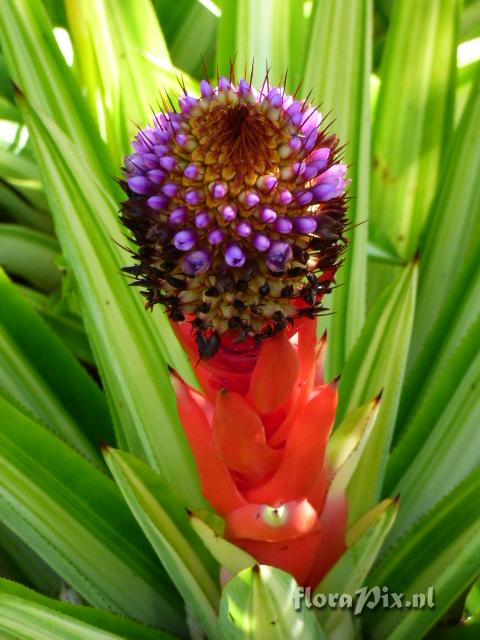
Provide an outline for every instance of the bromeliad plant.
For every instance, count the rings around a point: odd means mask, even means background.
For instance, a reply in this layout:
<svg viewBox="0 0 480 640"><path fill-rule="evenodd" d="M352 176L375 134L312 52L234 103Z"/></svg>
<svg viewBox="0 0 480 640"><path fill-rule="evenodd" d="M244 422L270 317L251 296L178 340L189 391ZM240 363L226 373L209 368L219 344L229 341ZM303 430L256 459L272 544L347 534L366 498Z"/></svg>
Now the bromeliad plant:
<svg viewBox="0 0 480 640"><path fill-rule="evenodd" d="M0 244L0 398L0 637L25 639L206 638L458 638L478 636L480 556L479 314L480 144L478 2L396 0L392 3L342 0L239 0L206 7L198 2L83 0L5 0L1 5ZM434 588L435 607L367 610L294 608L297 586L355 601L359 588L377 586L410 597ZM153 311L146 314L137 285ZM257 62L245 73L244 60Z"/></svg>

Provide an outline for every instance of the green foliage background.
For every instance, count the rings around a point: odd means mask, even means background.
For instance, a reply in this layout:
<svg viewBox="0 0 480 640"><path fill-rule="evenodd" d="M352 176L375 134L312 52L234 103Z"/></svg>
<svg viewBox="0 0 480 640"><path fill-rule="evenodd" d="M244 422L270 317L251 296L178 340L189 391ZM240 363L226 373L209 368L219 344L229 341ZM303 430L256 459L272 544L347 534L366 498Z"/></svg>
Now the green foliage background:
<svg viewBox="0 0 480 640"><path fill-rule="evenodd" d="M4 0L0 4L0 266L0 441L0 587L0 636L25 640L193 637L198 624L208 638L284 638L356 638L477 638L480 634L480 408L478 387L480 375L480 0L225 0L216 4L191 0ZM201 55L210 77L227 72L232 59L239 77L254 59L254 81L260 85L267 69L273 83L287 71L287 88L311 95L332 118L345 148L351 182L351 243L330 304L335 313L320 320L329 337L327 371L331 377L341 372L339 420L331 456L354 434L361 446L343 461L342 481L348 486L351 516L348 551L320 585L323 590L353 593L364 584L378 584L408 595L435 586L436 608L427 610L376 610L357 619L341 611L292 612L290 576L267 567L253 572L251 559L215 536L200 490L194 463L179 423L167 370L169 363L194 385L196 380L163 313L145 314L140 296L120 274L128 241L118 223L119 188L114 181L138 124L144 125L159 102L159 88L177 95L179 76L194 94L203 75ZM219 563L237 575L221 593L218 578ZM368 403L383 389L382 403L372 419ZM185 507L201 510L193 521L186 516ZM118 448L100 454L101 440Z"/></svg>

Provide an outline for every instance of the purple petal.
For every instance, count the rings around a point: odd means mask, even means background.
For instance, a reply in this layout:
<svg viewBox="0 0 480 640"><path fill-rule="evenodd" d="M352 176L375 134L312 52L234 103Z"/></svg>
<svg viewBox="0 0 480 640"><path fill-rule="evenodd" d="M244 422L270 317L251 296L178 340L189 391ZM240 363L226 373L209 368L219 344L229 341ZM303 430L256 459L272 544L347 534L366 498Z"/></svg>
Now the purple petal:
<svg viewBox="0 0 480 640"><path fill-rule="evenodd" d="M224 76L223 76L219 78L218 85L218 89L228 91L231 87L231 83L229 79Z"/></svg>
<svg viewBox="0 0 480 640"><path fill-rule="evenodd" d="M172 171L175 167L176 163L174 158L170 156L163 156L163 157L159 159L160 166L164 169L168 171Z"/></svg>
<svg viewBox="0 0 480 640"><path fill-rule="evenodd" d="M278 190L278 191L275 195L274 201L278 203L278 204L287 205L291 203L293 199L293 197L291 193L288 189L284 188L282 188Z"/></svg>
<svg viewBox="0 0 480 640"><path fill-rule="evenodd" d="M165 184L162 188L162 193L169 197L173 197L178 193L179 189L179 185L175 183L169 182L170 183L165 183Z"/></svg>
<svg viewBox="0 0 480 640"><path fill-rule="evenodd" d="M169 203L169 198L163 195L156 195L147 199L147 205L152 208L158 210L164 209Z"/></svg>
<svg viewBox="0 0 480 640"><path fill-rule="evenodd" d="M246 256L242 248L235 244L230 244L225 251L225 260L226 264L232 267L241 267L245 262Z"/></svg>
<svg viewBox="0 0 480 640"><path fill-rule="evenodd" d="M202 97L208 97L212 95L214 91L212 87L208 81L206 80L201 80L200 85L200 92Z"/></svg>
<svg viewBox="0 0 480 640"><path fill-rule="evenodd" d="M208 252L204 250L200 249L184 256L182 263L183 272L189 275L194 275L205 272L210 265L210 258Z"/></svg>
<svg viewBox="0 0 480 640"><path fill-rule="evenodd" d="M188 217L188 211L186 207L178 207L173 210L170 214L169 221L173 224L181 224L187 221Z"/></svg>
<svg viewBox="0 0 480 640"><path fill-rule="evenodd" d="M304 206L310 203L313 199L313 194L308 191L301 191L296 194L296 203L300 206Z"/></svg>
<svg viewBox="0 0 480 640"><path fill-rule="evenodd" d="M195 216L195 225L199 228L204 228L208 226L210 222L210 218L209 214L205 211L199 211Z"/></svg>
<svg viewBox="0 0 480 640"><path fill-rule="evenodd" d="M184 172L184 176L188 178L193 180L199 177L200 171L198 165L194 164L195 163L191 163L185 168Z"/></svg>
<svg viewBox="0 0 480 640"><path fill-rule="evenodd" d="M266 223L268 224L272 223L276 220L277 216L276 212L272 209L268 207L263 207L260 216L261 221Z"/></svg>
<svg viewBox="0 0 480 640"><path fill-rule="evenodd" d="M190 205L198 205L201 201L201 197L199 192L195 189L188 189L186 193L185 194L185 201Z"/></svg>
<svg viewBox="0 0 480 640"><path fill-rule="evenodd" d="M135 176L128 179L128 185L131 190L136 193L146 195L151 193L153 185L146 177L142 176Z"/></svg>
<svg viewBox="0 0 480 640"><path fill-rule="evenodd" d="M238 222L235 229L238 235L242 237L248 237L251 233L252 229L250 224L246 221L243 220Z"/></svg>
<svg viewBox="0 0 480 640"><path fill-rule="evenodd" d="M213 198L217 199L219 200L224 198L228 191L228 187L226 183L222 182L217 182L210 185L209 185Z"/></svg>
<svg viewBox="0 0 480 640"><path fill-rule="evenodd" d="M293 226L292 222L289 218L283 217L281 217L276 219L274 226L275 230L283 234L287 234L291 232Z"/></svg>
<svg viewBox="0 0 480 640"><path fill-rule="evenodd" d="M222 230L217 228L211 231L208 236L208 240L210 244L215 245L219 244L223 241L224 237L224 234Z"/></svg>
<svg viewBox="0 0 480 640"><path fill-rule="evenodd" d="M294 219L294 230L299 233L305 234L309 234L314 232L317 226L317 223L315 219L311 217L298 217Z"/></svg>
<svg viewBox="0 0 480 640"><path fill-rule="evenodd" d="M284 271L285 263L292 258L292 251L290 246L288 243L279 241L274 241L269 248L267 258L267 266L273 271Z"/></svg>
<svg viewBox="0 0 480 640"><path fill-rule="evenodd" d="M183 251L187 251L191 249L195 245L196 239L196 235L194 231L190 229L184 229L177 232L174 236L172 241L174 245L178 250Z"/></svg>
<svg viewBox="0 0 480 640"><path fill-rule="evenodd" d="M257 250L262 252L267 250L270 246L270 241L268 237L264 234L259 232L256 232L253 237L252 244Z"/></svg>
<svg viewBox="0 0 480 640"><path fill-rule="evenodd" d="M264 175L266 176L261 176L257 179L256 184L258 188L262 191L266 193L270 192L277 186L278 182L278 178L272 175Z"/></svg>
<svg viewBox="0 0 480 640"><path fill-rule="evenodd" d="M160 184L164 181L165 174L163 171L156 169L148 172L148 176L149 180L155 184Z"/></svg>
<svg viewBox="0 0 480 640"><path fill-rule="evenodd" d="M229 222L233 221L236 217L236 210L234 206L230 205L223 205L220 209L222 217L225 221Z"/></svg>

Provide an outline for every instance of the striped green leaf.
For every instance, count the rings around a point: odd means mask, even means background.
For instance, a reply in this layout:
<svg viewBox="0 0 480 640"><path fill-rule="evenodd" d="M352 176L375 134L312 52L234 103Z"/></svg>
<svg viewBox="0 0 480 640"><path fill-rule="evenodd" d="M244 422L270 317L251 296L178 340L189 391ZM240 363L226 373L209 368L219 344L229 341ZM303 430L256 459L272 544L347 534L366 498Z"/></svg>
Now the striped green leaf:
<svg viewBox="0 0 480 640"><path fill-rule="evenodd" d="M418 609L378 608L364 620L368 635L374 640L409 640L423 637L457 600L480 574L478 559L480 551L480 469L479 467L458 486L403 537L379 563L369 577L369 585L387 585L391 593L404 594L404 601L412 601L412 594L426 594L429 587L433 589L434 605Z"/></svg>
<svg viewBox="0 0 480 640"><path fill-rule="evenodd" d="M127 258L120 252L118 244L123 244L120 229L115 219L117 204L101 186L92 170L79 155L67 137L47 118L32 110L24 98L20 98L48 190L58 235L71 271L74 275L84 306L86 327L109 398L119 445L143 457L162 472L192 506L199 506L202 501L192 457L177 415L174 397L170 387L166 361L181 368L182 375L192 378L185 356L173 337L166 315L159 313L155 318L144 312L138 292L128 287L127 279L120 275L120 268Z"/></svg>
<svg viewBox="0 0 480 640"><path fill-rule="evenodd" d="M180 499L164 480L141 461L128 454L108 448L105 452L105 459L127 503L168 573L186 602L210 639L218 638L216 613L219 601L219 589L211 574L215 569L199 539L191 527L186 513Z"/></svg>
<svg viewBox="0 0 480 640"><path fill-rule="evenodd" d="M373 152L370 225L372 239L389 246L400 258L409 259L415 253L432 201L446 144L451 134L457 29L459 5L458 0L443 0L439 2L419 2L415 0L398 0L394 5L382 60L380 89L373 132Z"/></svg>
<svg viewBox="0 0 480 640"><path fill-rule="evenodd" d="M4 639L11 638L18 640L45 640L47 633L49 640L111 640L115 639L130 640L167 640L174 637L166 633L149 628L108 612L94 609L90 607L74 605L43 596L18 584L0 578L0 630Z"/></svg>
<svg viewBox="0 0 480 640"><path fill-rule="evenodd" d="M64 346L23 299L5 275L0 272L0 359L2 363L0 370L0 387L68 444L98 466L104 466L98 451L98 440L114 437L105 398L98 387L81 366L67 351Z"/></svg>
<svg viewBox="0 0 480 640"><path fill-rule="evenodd" d="M60 250L54 238L40 231L16 224L0 223L0 266L17 276L29 282L43 291L48 292L52 291L60 286L61 274L55 264L55 260Z"/></svg>
<svg viewBox="0 0 480 640"><path fill-rule="evenodd" d="M423 401L406 428L404 436L393 453L389 463L386 486L388 493L401 493L400 512L390 538L390 542L399 536L440 498L448 492L476 466L480 464L480 405L476 391L480 384L480 355L477 348L480 343L480 315L456 351L437 375L424 396Z"/></svg>
<svg viewBox="0 0 480 640"><path fill-rule="evenodd" d="M369 79L371 68L371 5L369 0L353 3L348 0L326 0L315 4L305 71L304 91L312 89L314 98L321 103L323 111L332 113L328 120L335 119L332 129L339 135L341 143L347 145L343 153L349 166L349 176L352 180L349 214L351 230L347 235L352 242L345 256L345 263L336 275L336 282L342 285L335 290L329 304L335 314L320 323L329 328L329 346L327 358L327 370L329 378L339 373L360 332L365 319L366 273L366 256L370 152Z"/></svg>
<svg viewBox="0 0 480 640"><path fill-rule="evenodd" d="M480 72L477 81L472 89L469 101L448 150L445 168L439 186L421 255L422 267L419 282L419 299L411 358L415 358L427 337L444 301L446 282L453 283L460 272L464 262L458 256L467 255L480 235L480 191L478 187L478 178L480 171L480 146L478 142L480 135ZM452 307L452 315L457 311Z"/></svg>
<svg viewBox="0 0 480 640"><path fill-rule="evenodd" d="M172 587L123 501L114 483L50 433L0 398L0 519L9 527L91 604L175 632L184 628L178 600Z"/></svg>
<svg viewBox="0 0 480 640"><path fill-rule="evenodd" d="M360 406L383 390L382 401L374 427L349 487L350 522L357 518L377 501L379 497L397 411L401 382L404 372L414 313L417 272L417 265L413 263L406 267L394 283L381 296L371 311L359 339L348 360L340 381L339 392L340 401L337 420L341 420L347 413Z"/></svg>

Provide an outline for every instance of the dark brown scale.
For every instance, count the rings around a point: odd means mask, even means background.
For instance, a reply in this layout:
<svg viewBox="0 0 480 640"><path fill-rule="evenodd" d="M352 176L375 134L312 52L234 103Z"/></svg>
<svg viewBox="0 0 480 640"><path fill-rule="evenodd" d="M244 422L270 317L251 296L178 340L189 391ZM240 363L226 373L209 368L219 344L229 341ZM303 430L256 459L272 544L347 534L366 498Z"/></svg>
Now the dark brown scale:
<svg viewBox="0 0 480 640"><path fill-rule="evenodd" d="M270 293L270 289L269 285L265 283L259 288L259 292L260 296L264 297L268 295Z"/></svg>
<svg viewBox="0 0 480 640"><path fill-rule="evenodd" d="M208 336L208 337L200 331L197 332L195 336L200 357L203 359L208 359L214 356L218 350L220 345L220 339L219 335L215 332Z"/></svg>
<svg viewBox="0 0 480 640"><path fill-rule="evenodd" d="M289 284L282 288L281 292L281 296L284 297L290 297L292 296L294 292L294 288L292 284Z"/></svg>

